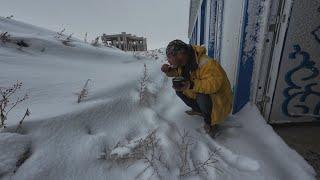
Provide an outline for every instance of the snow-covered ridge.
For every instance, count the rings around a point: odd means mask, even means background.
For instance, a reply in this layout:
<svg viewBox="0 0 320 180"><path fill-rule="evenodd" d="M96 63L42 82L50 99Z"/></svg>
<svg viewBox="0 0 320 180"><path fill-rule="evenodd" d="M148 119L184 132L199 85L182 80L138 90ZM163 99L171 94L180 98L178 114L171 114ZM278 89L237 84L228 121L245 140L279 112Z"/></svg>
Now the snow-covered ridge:
<svg viewBox="0 0 320 180"><path fill-rule="evenodd" d="M76 39L71 42L72 46L66 46L56 37L57 33L13 20L0 17L0 32L8 32L15 40L23 40L31 46L19 48L15 43L0 43L0 87L6 87L18 80L24 83L20 93L28 93L30 98L9 113L7 123L8 127L0 132L0 179L40 180L45 179L152 179L253 179L291 179L302 180L314 179L314 171L301 156L289 148L263 119L255 106L248 105L239 113L227 119L220 136L214 140L202 130L203 120L199 117L188 117L184 112L187 108L176 96L171 87L170 79L166 78L160 71L161 64L165 61L163 50L142 53L144 58L107 47L95 47ZM91 80L88 87L88 96L78 105L76 93L80 91L87 79ZM16 126L27 106L32 113L22 125L22 129L17 133ZM152 59L156 53L158 60ZM140 80L147 80L143 84Z"/></svg>

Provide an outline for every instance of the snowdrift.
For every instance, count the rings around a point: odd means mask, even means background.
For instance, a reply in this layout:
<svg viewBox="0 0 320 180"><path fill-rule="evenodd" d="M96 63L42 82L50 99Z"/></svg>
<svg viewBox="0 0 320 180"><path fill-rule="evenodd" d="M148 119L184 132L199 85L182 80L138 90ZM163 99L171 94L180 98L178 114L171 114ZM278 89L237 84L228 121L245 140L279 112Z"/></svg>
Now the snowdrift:
<svg viewBox="0 0 320 180"><path fill-rule="evenodd" d="M106 47L95 47L75 39L70 42L71 46L66 46L56 37L57 33L6 18L0 18L0 31L9 33L13 39L23 40L31 46L21 48L13 43L0 43L0 87L6 87L18 80L24 83L17 96L27 92L31 97L8 114L7 127L0 132L0 179L40 180L45 179L154 179L238 179L253 180L281 179L302 180L315 179L315 173L312 167L298 154L287 146L263 119L255 106L248 104L242 111L235 115L230 115L224 124L220 135L214 140L202 130L203 121L200 117L188 116L183 112L188 109L176 96L171 87L171 81L160 72L160 66L165 60L162 50L151 52L157 54L155 59L129 53ZM77 103L76 93L80 91L87 79L90 79L88 95L81 103ZM16 126L27 107L33 113L25 120L20 131L16 132Z"/></svg>

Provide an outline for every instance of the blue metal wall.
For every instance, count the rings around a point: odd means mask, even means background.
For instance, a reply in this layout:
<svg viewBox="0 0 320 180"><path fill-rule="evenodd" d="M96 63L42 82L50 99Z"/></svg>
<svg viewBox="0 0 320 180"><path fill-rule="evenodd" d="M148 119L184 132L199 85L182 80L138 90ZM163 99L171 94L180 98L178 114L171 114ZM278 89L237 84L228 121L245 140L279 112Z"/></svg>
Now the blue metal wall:
<svg viewBox="0 0 320 180"><path fill-rule="evenodd" d="M201 12L200 12L201 14L200 19L201 17L200 32L200 45L204 44L205 34L205 29L206 25L205 27L206 23L205 25L206 19L206 0L203 0L201 6Z"/></svg>
<svg viewBox="0 0 320 180"><path fill-rule="evenodd" d="M251 81L253 73L254 60L256 53L256 46L257 38L260 27L260 25L257 20L260 16L263 9L260 5L263 0L244 0L243 8L244 7L243 21L240 40L241 44L239 50L239 56L237 68L237 75L236 84L234 88L234 96L233 113L235 113L242 109L242 108L250 99ZM207 0L203 0L201 6L200 12L196 21L190 41L191 44L204 44L206 38L208 39L208 55L214 58L216 49L215 48L216 38L212 32L214 30L215 26L209 28L209 37L206 37L205 30L206 26L206 10ZM210 13L222 13L224 12L216 12L217 0L211 0L210 4L211 8ZM216 19L211 19L217 16L210 14L210 22L214 20L216 25ZM254 8L253 12L254 13L250 12L251 17L249 23L249 15L248 10ZM200 31L200 37L199 42L197 38L198 36L198 31ZM200 23L200 29L198 29L198 23ZM248 29L253 26L255 28ZM221 22L221 29L223 23Z"/></svg>
<svg viewBox="0 0 320 180"><path fill-rule="evenodd" d="M263 12L263 7L262 2L265 0L244 0L244 15L243 20L241 37L240 41L241 43L240 47L238 65L237 80L236 85L234 89L234 98L233 113L240 111L250 100L251 86L252 74L253 76L254 60L256 55L256 51L257 51L256 47L258 40L258 34L260 30L260 24L259 19ZM250 21L248 20L250 15Z"/></svg>
<svg viewBox="0 0 320 180"><path fill-rule="evenodd" d="M244 9L245 15L244 13L242 28L242 33L241 38L240 53L238 63L239 61L238 67L238 71L236 87L234 89L234 96L233 113L240 111L243 106L249 101L250 93L250 87L253 69L253 62L252 58L248 58L248 59L243 58L244 53L245 39L247 32L245 31L248 24L248 0L245 0Z"/></svg>

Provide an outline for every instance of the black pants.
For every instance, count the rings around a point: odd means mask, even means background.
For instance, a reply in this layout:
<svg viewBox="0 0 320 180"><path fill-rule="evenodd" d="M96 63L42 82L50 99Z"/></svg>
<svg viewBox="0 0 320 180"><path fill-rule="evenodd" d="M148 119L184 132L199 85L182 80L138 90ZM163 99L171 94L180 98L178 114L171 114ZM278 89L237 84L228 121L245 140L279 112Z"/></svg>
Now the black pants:
<svg viewBox="0 0 320 180"><path fill-rule="evenodd" d="M211 119L212 103L210 95L198 93L195 100L187 97L182 92L176 91L177 96L181 98L184 103L195 111L199 112L203 115L205 123L206 123L209 125L211 125Z"/></svg>

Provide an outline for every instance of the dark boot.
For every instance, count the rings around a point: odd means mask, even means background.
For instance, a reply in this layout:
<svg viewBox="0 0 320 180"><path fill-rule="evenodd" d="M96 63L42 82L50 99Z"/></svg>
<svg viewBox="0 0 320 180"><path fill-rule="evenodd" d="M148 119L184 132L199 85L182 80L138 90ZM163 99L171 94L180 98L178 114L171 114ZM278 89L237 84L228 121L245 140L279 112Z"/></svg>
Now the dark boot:
<svg viewBox="0 0 320 180"><path fill-rule="evenodd" d="M205 124L204 129L208 135L209 134L212 138L215 138L220 135L221 131L221 129L219 125L214 125L212 126L208 124Z"/></svg>
<svg viewBox="0 0 320 180"><path fill-rule="evenodd" d="M202 116L202 113L200 112L195 111L191 109L191 110L184 111L187 112L185 113L191 116L198 115L198 116Z"/></svg>

